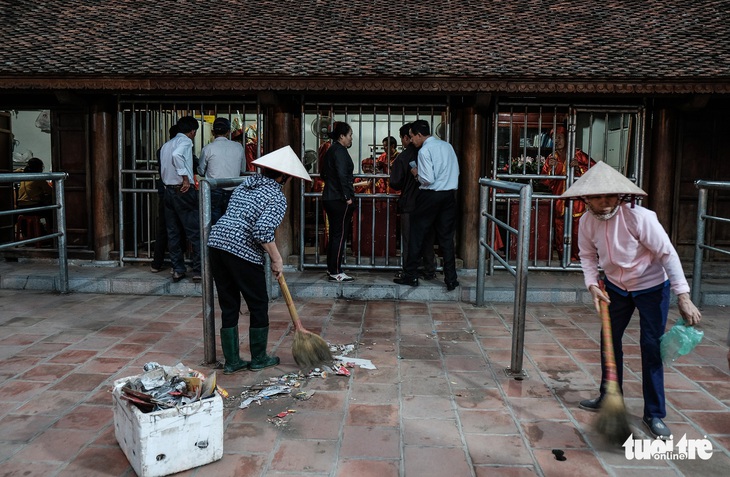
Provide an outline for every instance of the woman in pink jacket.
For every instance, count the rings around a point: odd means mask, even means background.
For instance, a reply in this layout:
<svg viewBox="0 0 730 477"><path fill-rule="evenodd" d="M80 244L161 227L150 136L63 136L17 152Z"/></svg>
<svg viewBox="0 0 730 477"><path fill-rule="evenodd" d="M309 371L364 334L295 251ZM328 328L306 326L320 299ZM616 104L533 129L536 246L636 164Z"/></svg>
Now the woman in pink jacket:
<svg viewBox="0 0 730 477"><path fill-rule="evenodd" d="M639 311L642 366L642 384L644 401L643 422L654 437L665 439L672 434L662 420L666 415L662 360L660 350L660 339L666 328L671 289L677 296L680 314L690 326L700 323L701 314L689 298L689 287L676 251L654 212L632 203L636 196L647 196L645 192L609 165L599 162L574 183L561 197L568 198L583 198L589 211L581 217L578 242L580 259L586 286L591 293L597 310L601 301L608 302L619 385L623 382L623 366L622 337L635 310ZM606 368L602 353L602 381L598 398L580 401L580 407L592 411L599 410L605 391ZM600 287L599 265L603 269L605 292Z"/></svg>

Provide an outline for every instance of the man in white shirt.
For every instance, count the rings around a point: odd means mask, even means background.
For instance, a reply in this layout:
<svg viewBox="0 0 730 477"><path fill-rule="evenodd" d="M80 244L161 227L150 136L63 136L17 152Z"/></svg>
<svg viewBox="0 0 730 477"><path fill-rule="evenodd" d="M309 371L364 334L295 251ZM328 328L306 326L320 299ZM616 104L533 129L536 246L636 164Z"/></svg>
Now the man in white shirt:
<svg viewBox="0 0 730 477"><path fill-rule="evenodd" d="M198 174L210 179L231 178L240 176L245 170L245 150L241 144L227 138L231 128L230 121L223 117L217 117L213 124L213 133L215 137L213 141L202 149L200 163L198 167ZM235 187L231 187L223 189L219 188L211 190L211 225L216 223L225 212L232 193Z"/></svg>
<svg viewBox="0 0 730 477"><path fill-rule="evenodd" d="M454 239L456 227L456 191L458 187L459 168L458 159L453 148L450 144L435 137L431 136L429 123L424 120L418 120L411 123L410 134L413 144L419 148L417 168L413 168L412 172L420 184L418 202L415 209L411 214L411 229L408 254L403 277L395 279L395 283L413 286L418 286L417 270L423 241L430 227L434 227L443 256L444 281L449 292L459 286L456 273Z"/></svg>
<svg viewBox="0 0 730 477"><path fill-rule="evenodd" d="M191 245L193 253L192 259L193 281L197 282L201 280L200 245L200 237L198 207L198 194L195 184L193 168L193 141L199 126L197 120L190 115L179 119L177 123L178 129L177 135L163 145L160 151L160 177L165 186L165 213L168 235L168 249L173 269L172 279L176 282L184 278L187 270L185 263L182 245L184 236Z"/></svg>

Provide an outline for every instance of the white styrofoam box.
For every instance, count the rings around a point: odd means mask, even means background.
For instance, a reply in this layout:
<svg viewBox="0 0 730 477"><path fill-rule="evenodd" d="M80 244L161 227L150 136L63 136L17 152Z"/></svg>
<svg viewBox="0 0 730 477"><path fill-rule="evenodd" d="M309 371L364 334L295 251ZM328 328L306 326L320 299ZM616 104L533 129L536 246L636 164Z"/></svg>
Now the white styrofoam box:
<svg viewBox="0 0 730 477"><path fill-rule="evenodd" d="M183 406L149 413L144 413L134 405L121 398L121 388L135 376L114 381L113 393L113 408L115 435L121 448L139 477L160 477L203 465L221 459L223 454L223 401L217 392L210 398Z"/></svg>

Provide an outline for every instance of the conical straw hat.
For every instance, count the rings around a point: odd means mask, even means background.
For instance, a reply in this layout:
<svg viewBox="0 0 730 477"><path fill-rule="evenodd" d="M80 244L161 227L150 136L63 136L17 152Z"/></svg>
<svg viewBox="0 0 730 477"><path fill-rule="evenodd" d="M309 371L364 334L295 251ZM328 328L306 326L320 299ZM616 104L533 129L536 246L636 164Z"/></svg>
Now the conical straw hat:
<svg viewBox="0 0 730 477"><path fill-rule="evenodd" d="M277 150L262 156L251 163L257 166L272 169L288 175L306 180L311 182L311 178L299 159L291 147L287 145Z"/></svg>
<svg viewBox="0 0 730 477"><path fill-rule="evenodd" d="M600 161L593 166L582 176L575 181L560 197L582 197L586 196L610 194L629 195L645 196L648 194L637 186L626 177L615 169L602 161Z"/></svg>

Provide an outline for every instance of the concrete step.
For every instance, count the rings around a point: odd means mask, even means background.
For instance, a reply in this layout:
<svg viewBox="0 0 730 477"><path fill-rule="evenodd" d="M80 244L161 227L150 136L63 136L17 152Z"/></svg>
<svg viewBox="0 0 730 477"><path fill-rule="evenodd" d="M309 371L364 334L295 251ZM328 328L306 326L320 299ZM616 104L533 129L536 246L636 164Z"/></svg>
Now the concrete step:
<svg viewBox="0 0 730 477"><path fill-rule="evenodd" d="M351 282L330 282L323 270L298 271L289 265L284 271L293 298L338 298L362 300L443 301L476 303L476 270L458 270L460 286L451 292L447 291L441 275L430 281L421 280L418 287L394 284L392 272L364 271L346 271L356 279ZM172 282L168 269L158 273L151 273L148 265L139 264L119 267L117 262L102 262L69 260L69 287L71 292L82 293L191 296L202 296L202 284L192 282L189 277L177 283ZM590 303L590 296L584 287L581 272L549 272L533 271L528 274L527 302L536 303ZM19 259L18 262L0 262L0 288L60 291L59 265L53 260L37 260ZM494 275L486 277L484 296L486 303L512 303L515 297L515 281L511 274L498 269ZM730 278L703 279L701 304L709 305L730 305ZM277 298L281 295L275 281L270 288L270 298Z"/></svg>

